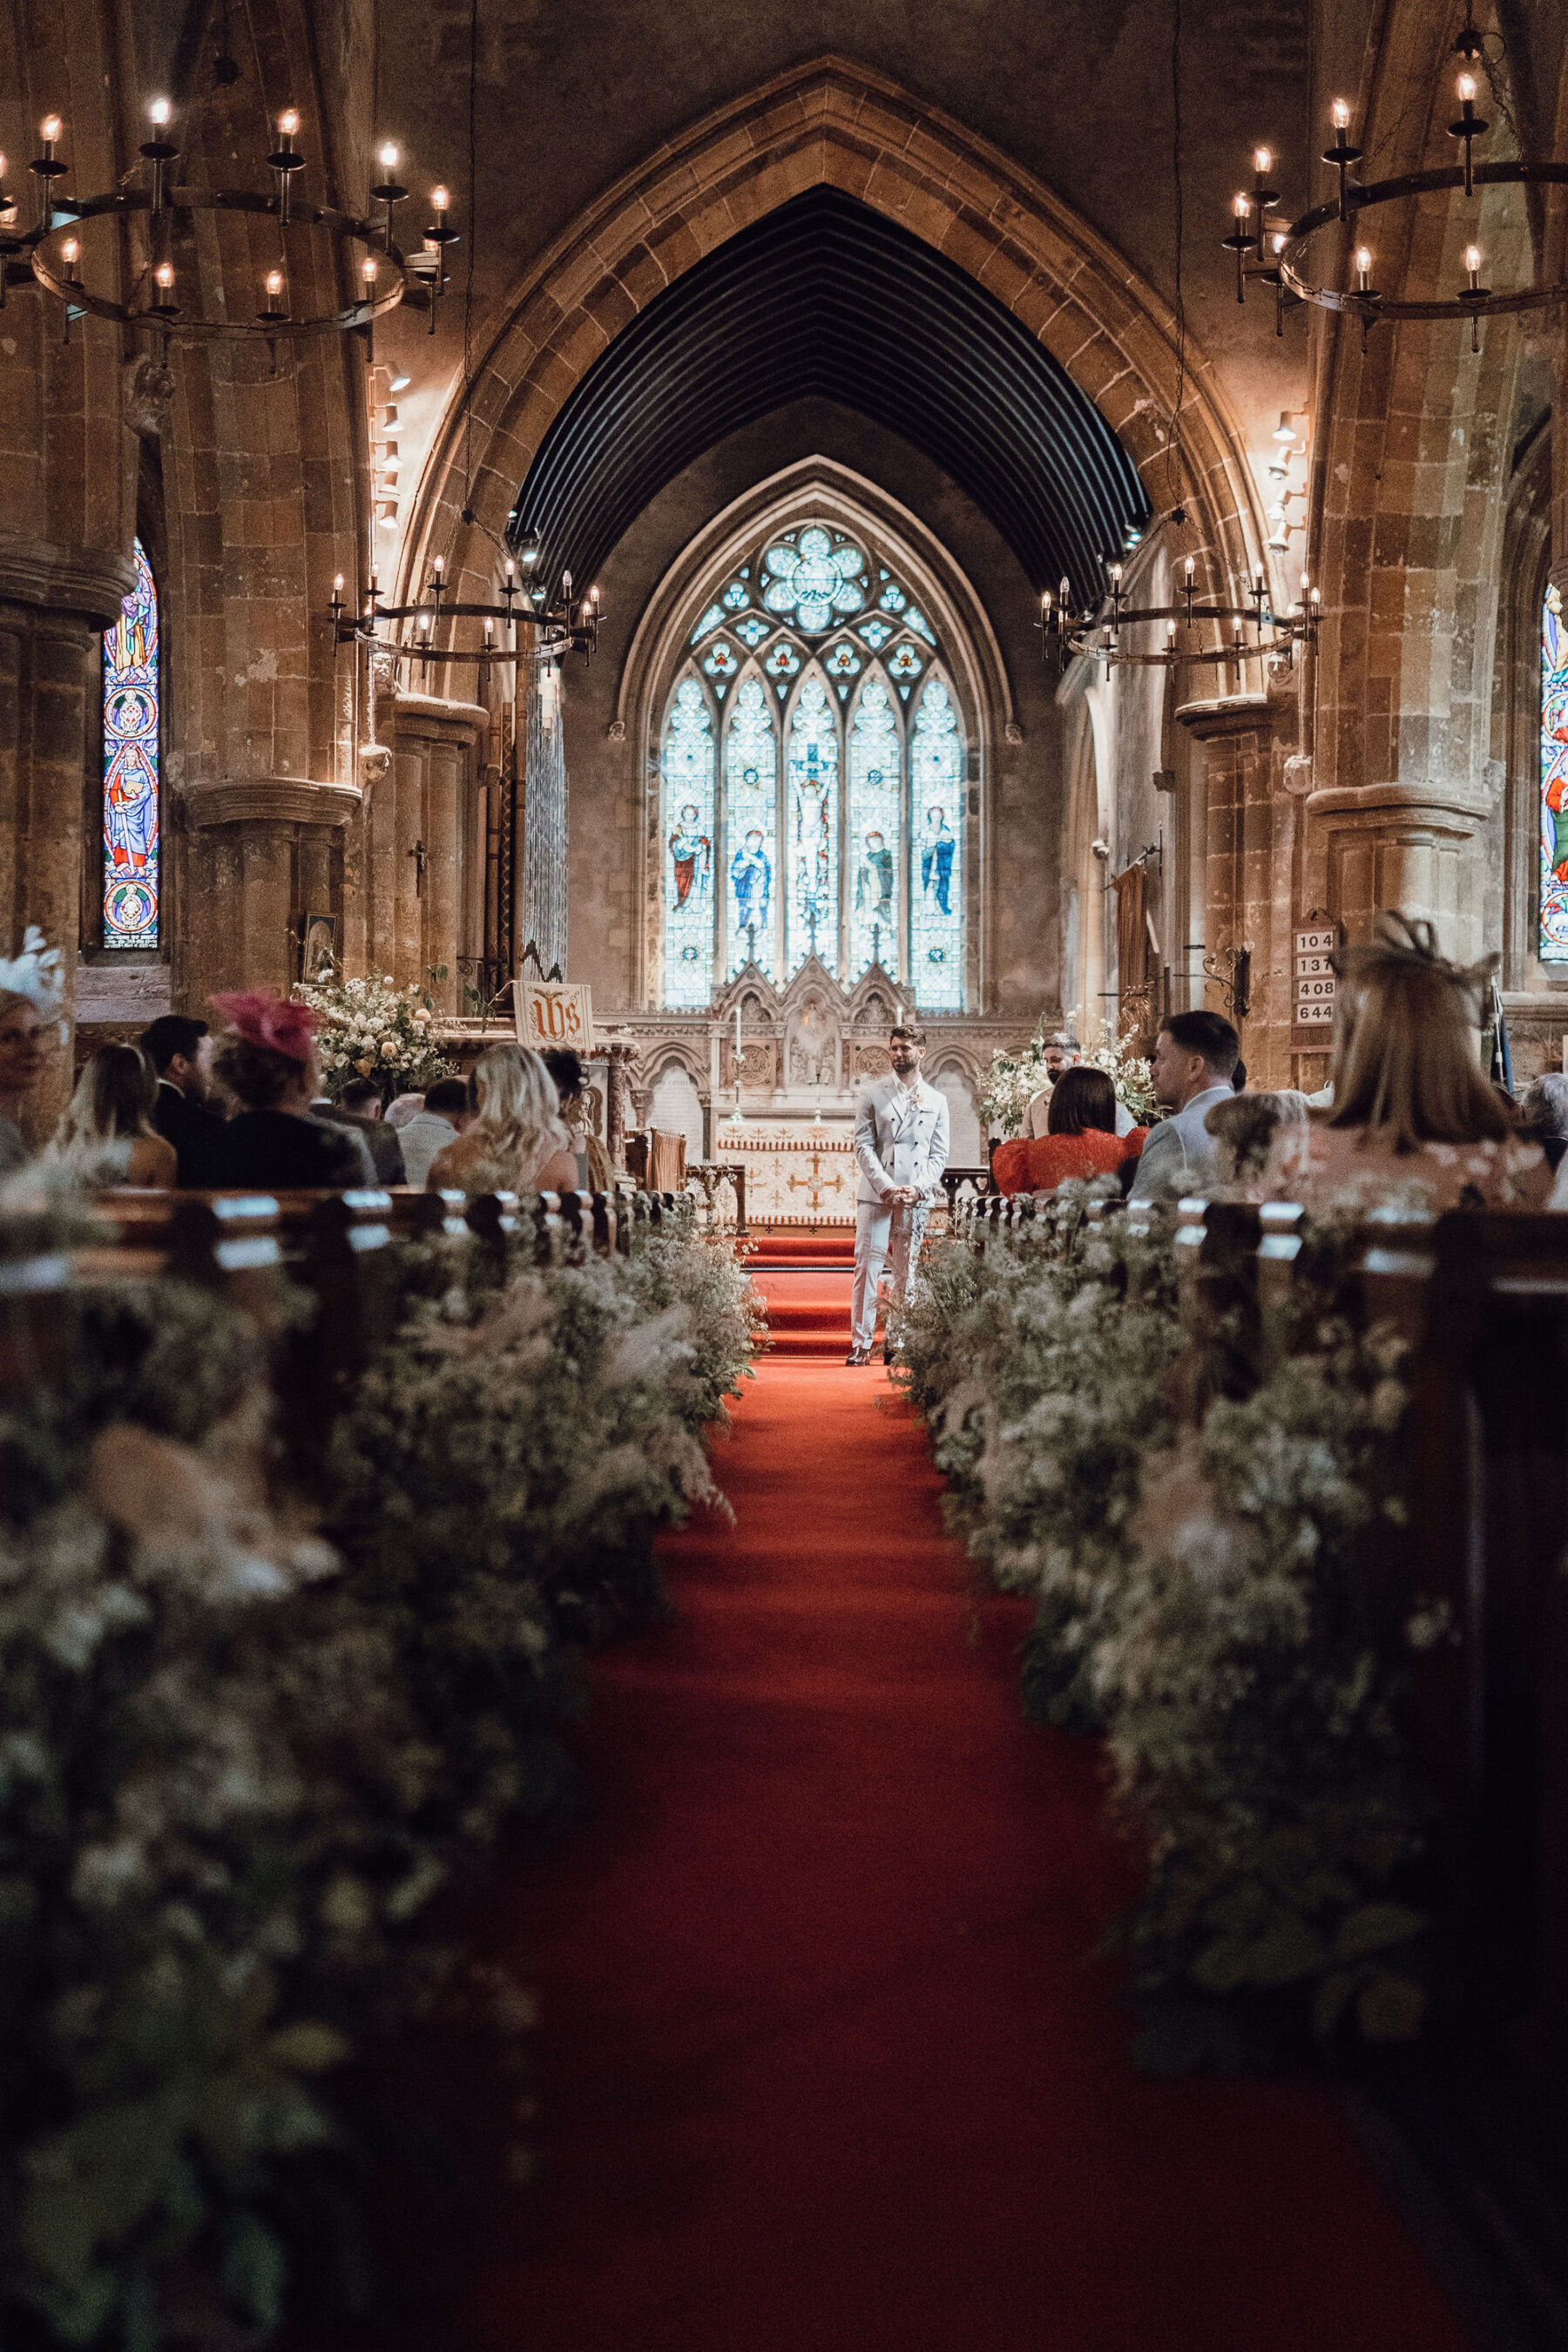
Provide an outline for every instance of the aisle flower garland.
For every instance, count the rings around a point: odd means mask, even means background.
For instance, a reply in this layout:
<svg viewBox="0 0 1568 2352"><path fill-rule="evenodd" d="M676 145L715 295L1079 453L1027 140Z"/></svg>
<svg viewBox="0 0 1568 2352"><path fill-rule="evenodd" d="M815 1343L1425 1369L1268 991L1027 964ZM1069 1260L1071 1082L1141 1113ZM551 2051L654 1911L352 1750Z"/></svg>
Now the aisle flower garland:
<svg viewBox="0 0 1568 2352"><path fill-rule="evenodd" d="M1219 1367L1196 1361L1179 1324L1168 1225L1085 1214L1106 1186L1062 1186L1030 1234L987 1235L984 1256L957 1243L935 1245L902 1329L901 1380L927 1420L973 1552L1002 1586L1031 1595L1037 1616L1023 1664L1026 1707L1034 1718L1106 1736L1115 1807L1146 1856L1146 1887L1124 1930L1144 2025L1139 2054L1155 2069L1264 2061L1291 2036L1330 2037L1349 2023L1370 2040L1406 2038L1420 2030L1430 1969L1428 1922L1417 1901L1421 1808L1406 1771L1398 1711L1411 1645L1428 1631L1399 1616L1401 1346L1387 1331L1358 1332L1335 1311L1342 1238L1330 1226L1308 1235L1299 1289L1305 1306L1279 1363L1245 1394L1225 1394Z"/></svg>
<svg viewBox="0 0 1568 2352"><path fill-rule="evenodd" d="M437 1984L447 1957L409 1938L428 1896L515 1818L539 1816L563 1783L556 1726L584 1704L583 1649L658 1606L652 1536L696 1500L720 1505L700 1436L745 1371L755 1306L733 1254L709 1248L682 1219L666 1239L641 1231L633 1258L528 1269L487 1291L459 1259L405 1253L402 1325L360 1381L329 1452L328 1540L274 1482L265 1349L252 1325L211 1294L174 1282L68 1293L65 1374L0 1408L0 2321L5 2342L153 2348L169 2336L277 2325L294 2252L289 2218L353 2208L356 2163L335 2072L369 2032ZM526 1991L489 1971L487 1996L499 2032L527 2020Z"/></svg>

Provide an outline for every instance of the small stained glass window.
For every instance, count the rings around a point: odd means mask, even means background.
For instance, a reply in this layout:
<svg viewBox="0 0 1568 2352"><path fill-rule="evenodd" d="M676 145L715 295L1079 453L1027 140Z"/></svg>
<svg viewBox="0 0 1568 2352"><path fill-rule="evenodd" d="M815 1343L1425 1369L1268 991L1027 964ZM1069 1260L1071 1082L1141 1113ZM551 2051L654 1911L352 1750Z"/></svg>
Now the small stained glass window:
<svg viewBox="0 0 1568 2352"><path fill-rule="evenodd" d="M700 684L689 676L678 685L668 719L663 757L664 1003L674 1008L707 1007L711 998L715 944L712 850L715 751L711 718Z"/></svg>
<svg viewBox="0 0 1568 2352"><path fill-rule="evenodd" d="M1541 729L1541 888L1540 955L1544 962L1568 962L1568 641L1559 589L1549 585L1545 595L1542 623Z"/></svg>
<svg viewBox="0 0 1568 2352"><path fill-rule="evenodd" d="M865 555L849 541L835 546L826 530L815 526L801 532L798 542L778 541L768 549L763 562L769 581L762 600L769 612L794 616L799 628L810 636L829 628L834 620L859 610L866 599L860 579L865 571Z"/></svg>
<svg viewBox="0 0 1568 2352"><path fill-rule="evenodd" d="M911 984L922 1009L958 1009L963 1003L963 756L952 700L941 678L931 677L921 693L914 721L911 760L911 806L915 870L911 885Z"/></svg>
<svg viewBox="0 0 1568 2352"><path fill-rule="evenodd" d="M819 673L807 674L796 701L790 728L786 786L789 868L786 916L786 965L791 974L814 952L830 974L837 971L838 724Z"/></svg>
<svg viewBox="0 0 1568 2352"><path fill-rule="evenodd" d="M739 673L739 658L731 646L721 639L703 659L702 666L704 672L712 678L727 682Z"/></svg>
<svg viewBox="0 0 1568 2352"><path fill-rule="evenodd" d="M729 974L732 977L752 959L770 979L774 974L774 879L777 865L777 743L772 710L760 680L752 674L739 686L725 749L726 816L726 923Z"/></svg>
<svg viewBox="0 0 1568 2352"><path fill-rule="evenodd" d="M901 960L899 950L901 855L902 761L897 719L884 681L874 672L863 688L849 730L848 772L851 892L849 979L852 982L876 961L894 979L899 978Z"/></svg>
<svg viewBox="0 0 1568 2352"><path fill-rule="evenodd" d="M749 592L742 581L736 580L726 589L722 601L725 607L731 611L737 611L746 606L750 600Z"/></svg>
<svg viewBox="0 0 1568 2352"><path fill-rule="evenodd" d="M146 553L139 539L134 541L135 585L121 605L121 618L103 638L103 946L114 950L155 950L159 943L160 887L160 652L158 596Z"/></svg>
<svg viewBox="0 0 1568 2352"><path fill-rule="evenodd" d="M736 625L735 634L745 643L748 647L752 649L770 634L769 625L758 615L751 614Z"/></svg>
<svg viewBox="0 0 1568 2352"><path fill-rule="evenodd" d="M715 629L724 625L725 615L721 606L716 603L705 612L693 632L690 642L694 645L699 644Z"/></svg>
<svg viewBox="0 0 1568 2352"><path fill-rule="evenodd" d="M890 624L880 619L874 618L859 625L858 633L863 641L874 651L879 650L892 633Z"/></svg>

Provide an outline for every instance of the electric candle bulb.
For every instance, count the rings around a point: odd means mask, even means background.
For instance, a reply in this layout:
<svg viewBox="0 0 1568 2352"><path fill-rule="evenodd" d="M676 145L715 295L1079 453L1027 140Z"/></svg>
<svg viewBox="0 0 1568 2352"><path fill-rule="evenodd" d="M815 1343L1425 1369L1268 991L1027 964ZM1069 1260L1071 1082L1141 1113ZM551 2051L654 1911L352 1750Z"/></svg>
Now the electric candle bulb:
<svg viewBox="0 0 1568 2352"><path fill-rule="evenodd" d="M285 139L290 139L298 132L300 126L300 114L296 110L289 108L280 114L278 126L280 135Z"/></svg>
<svg viewBox="0 0 1568 2352"><path fill-rule="evenodd" d="M154 272L155 282L166 292L174 286L175 273L173 263L165 260L159 264Z"/></svg>
<svg viewBox="0 0 1568 2352"><path fill-rule="evenodd" d="M438 185L431 191L431 205L438 215L444 215L448 208L451 201L449 191L443 185Z"/></svg>
<svg viewBox="0 0 1568 2352"><path fill-rule="evenodd" d="M389 172L396 167L400 160L400 151L395 142L388 142L384 143L378 152L378 162L384 169Z"/></svg>
<svg viewBox="0 0 1568 2352"><path fill-rule="evenodd" d="M57 114L50 113L44 118L40 124L40 137L46 145L52 145L61 138L63 131L62 119Z"/></svg>
<svg viewBox="0 0 1568 2352"><path fill-rule="evenodd" d="M1173 647L1177 634L1177 625L1173 619L1167 623L1167 636L1168 644Z"/></svg>
<svg viewBox="0 0 1568 2352"><path fill-rule="evenodd" d="M168 125L172 115L171 102L165 98L156 98L149 105L149 119L154 126L161 128Z"/></svg>
<svg viewBox="0 0 1568 2352"><path fill-rule="evenodd" d="M1255 150L1253 160L1256 171L1260 174L1267 173L1270 168L1272 161L1271 152L1266 147L1260 147Z"/></svg>
<svg viewBox="0 0 1568 2352"><path fill-rule="evenodd" d="M1458 79L1457 87L1458 94L1462 103L1468 105L1473 102L1476 97L1478 85L1474 77L1468 73L1462 73Z"/></svg>
<svg viewBox="0 0 1568 2352"><path fill-rule="evenodd" d="M1251 209L1251 199L1247 195L1238 192L1233 201L1233 211L1238 222L1246 219Z"/></svg>
<svg viewBox="0 0 1568 2352"><path fill-rule="evenodd" d="M1482 257L1479 247L1472 245L1466 247L1465 259L1466 268L1473 277L1478 272L1481 263Z"/></svg>
<svg viewBox="0 0 1568 2352"><path fill-rule="evenodd" d="M6 168L6 159L3 152L0 152L0 185L3 185Z"/></svg>
<svg viewBox="0 0 1568 2352"><path fill-rule="evenodd" d="M1109 568L1109 575L1114 588L1119 587L1122 577L1122 567L1119 562L1111 564Z"/></svg>
<svg viewBox="0 0 1568 2352"><path fill-rule="evenodd" d="M334 596L340 596L344 586L344 575L340 573L335 575L333 583Z"/></svg>
<svg viewBox="0 0 1568 2352"><path fill-rule="evenodd" d="M1273 234L1273 249L1276 256L1281 255L1289 240L1288 232L1278 228Z"/></svg>
<svg viewBox="0 0 1568 2352"><path fill-rule="evenodd" d="M1059 584L1059 595L1064 605L1069 601L1070 593L1070 583L1067 575L1063 575Z"/></svg>
<svg viewBox="0 0 1568 2352"><path fill-rule="evenodd" d="M378 273L378 263L374 257L367 256L362 262L362 273L367 287L374 286Z"/></svg>
<svg viewBox="0 0 1568 2352"><path fill-rule="evenodd" d="M66 239L61 247L62 257L67 263L73 267L79 258L80 248L79 240L73 237Z"/></svg>
<svg viewBox="0 0 1568 2352"><path fill-rule="evenodd" d="M437 555L434 560L434 569L438 582L442 578L444 572L445 556Z"/></svg>
<svg viewBox="0 0 1568 2352"><path fill-rule="evenodd" d="M512 558L507 557L505 563L505 576L510 588L515 576L515 564Z"/></svg>
<svg viewBox="0 0 1568 2352"><path fill-rule="evenodd" d="M1348 102L1342 99L1333 101L1331 107L1331 120L1336 130L1342 131L1348 128L1351 118L1351 108Z"/></svg>
<svg viewBox="0 0 1568 2352"><path fill-rule="evenodd" d="M1184 574L1186 585L1190 588L1194 582L1195 573L1195 560L1189 555L1185 560L1184 568Z"/></svg>
<svg viewBox="0 0 1568 2352"><path fill-rule="evenodd" d="M265 289L268 297L274 299L282 294L283 287L283 277L281 271L275 269L267 274L265 280Z"/></svg>
<svg viewBox="0 0 1568 2352"><path fill-rule="evenodd" d="M430 625L430 616L426 614L422 614L419 617L419 628L422 635L427 635Z"/></svg>
<svg viewBox="0 0 1568 2352"><path fill-rule="evenodd" d="M1373 257L1370 248L1361 247L1356 249L1354 259L1359 277L1360 289L1365 291L1368 287Z"/></svg>

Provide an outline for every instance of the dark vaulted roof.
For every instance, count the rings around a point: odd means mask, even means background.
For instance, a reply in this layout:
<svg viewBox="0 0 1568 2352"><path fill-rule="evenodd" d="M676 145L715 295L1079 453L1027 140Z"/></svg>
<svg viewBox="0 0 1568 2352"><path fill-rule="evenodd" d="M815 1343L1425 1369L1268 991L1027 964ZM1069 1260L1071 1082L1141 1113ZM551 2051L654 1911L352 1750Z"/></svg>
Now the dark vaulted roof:
<svg viewBox="0 0 1568 2352"><path fill-rule="evenodd" d="M675 474L728 434L803 396L831 398L900 435L944 469L990 518L1038 589L1068 573L1079 595L1102 587L1101 560L1121 550L1128 526L1143 527L1150 509L1133 464L1092 402L996 298L942 253L855 198L826 186L801 195L719 246L644 308L591 367L552 422L517 498L512 528L542 534L541 577L553 582L565 566L579 583L591 580L632 520Z"/></svg>

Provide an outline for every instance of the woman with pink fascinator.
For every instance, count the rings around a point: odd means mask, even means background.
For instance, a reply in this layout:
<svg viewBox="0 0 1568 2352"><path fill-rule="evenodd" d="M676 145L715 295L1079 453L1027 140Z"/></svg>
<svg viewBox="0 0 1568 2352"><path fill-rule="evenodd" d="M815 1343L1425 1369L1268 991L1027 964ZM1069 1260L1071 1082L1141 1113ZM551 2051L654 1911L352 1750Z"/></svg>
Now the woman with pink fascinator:
<svg viewBox="0 0 1568 2352"><path fill-rule="evenodd" d="M374 1171L363 1138L356 1130L313 1118L307 1108L321 1087L314 1037L319 1017L310 1006L259 991L216 994L208 1002L230 1024L213 1055L215 1076L241 1104L240 1112L216 1135L212 1150L212 1181L218 1189L338 1189L374 1185Z"/></svg>

